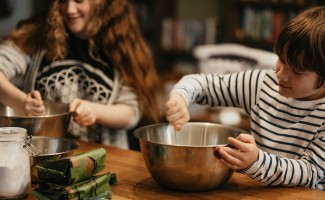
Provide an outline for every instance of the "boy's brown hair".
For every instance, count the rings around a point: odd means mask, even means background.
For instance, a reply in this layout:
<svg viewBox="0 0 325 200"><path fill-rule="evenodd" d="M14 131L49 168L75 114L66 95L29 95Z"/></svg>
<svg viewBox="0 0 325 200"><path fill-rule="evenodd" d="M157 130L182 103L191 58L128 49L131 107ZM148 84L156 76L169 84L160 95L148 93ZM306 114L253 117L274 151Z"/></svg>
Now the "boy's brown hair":
<svg viewBox="0 0 325 200"><path fill-rule="evenodd" d="M317 73L320 77L321 84L325 79L325 6L318 6L306 10L301 13L290 21L284 28L281 32L275 45L274 48L275 53L278 55L281 62L287 64L295 70L298 71L312 71Z"/></svg>

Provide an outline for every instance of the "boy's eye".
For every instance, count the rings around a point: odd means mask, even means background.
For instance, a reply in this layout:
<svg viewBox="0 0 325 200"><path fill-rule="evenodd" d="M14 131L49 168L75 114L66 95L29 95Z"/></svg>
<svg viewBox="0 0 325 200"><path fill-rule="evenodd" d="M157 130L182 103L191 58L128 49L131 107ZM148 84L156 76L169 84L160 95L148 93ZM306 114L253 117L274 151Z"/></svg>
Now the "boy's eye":
<svg viewBox="0 0 325 200"><path fill-rule="evenodd" d="M307 71L296 68L292 68L293 72L296 74L302 74L307 73L305 72Z"/></svg>

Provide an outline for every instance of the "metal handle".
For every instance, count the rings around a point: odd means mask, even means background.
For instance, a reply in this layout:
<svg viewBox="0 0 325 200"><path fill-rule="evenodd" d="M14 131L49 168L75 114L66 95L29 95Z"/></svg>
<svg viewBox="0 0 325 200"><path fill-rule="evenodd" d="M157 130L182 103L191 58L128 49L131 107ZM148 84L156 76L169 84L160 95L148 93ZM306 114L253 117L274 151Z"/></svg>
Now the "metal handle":
<svg viewBox="0 0 325 200"><path fill-rule="evenodd" d="M29 137L28 135L24 146L22 147L24 148L29 152L30 156L34 157L39 155L42 152L38 150L31 142L32 137L30 134Z"/></svg>

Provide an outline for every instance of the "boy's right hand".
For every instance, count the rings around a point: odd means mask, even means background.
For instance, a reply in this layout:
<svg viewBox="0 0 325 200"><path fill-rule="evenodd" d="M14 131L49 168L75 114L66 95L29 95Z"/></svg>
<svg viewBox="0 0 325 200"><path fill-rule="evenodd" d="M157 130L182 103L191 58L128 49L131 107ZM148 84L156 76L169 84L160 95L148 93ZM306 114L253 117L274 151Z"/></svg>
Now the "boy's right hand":
<svg viewBox="0 0 325 200"><path fill-rule="evenodd" d="M168 98L166 104L165 102L165 106L166 118L169 123L173 125L176 130L180 130L182 127L182 125L189 121L190 117L188 109L186 102L184 98L177 94L171 94Z"/></svg>
<svg viewBox="0 0 325 200"><path fill-rule="evenodd" d="M44 114L45 112L45 108L44 103L39 92L35 90L30 93L28 93L26 98L24 107L25 109L25 114L28 116L39 116Z"/></svg>

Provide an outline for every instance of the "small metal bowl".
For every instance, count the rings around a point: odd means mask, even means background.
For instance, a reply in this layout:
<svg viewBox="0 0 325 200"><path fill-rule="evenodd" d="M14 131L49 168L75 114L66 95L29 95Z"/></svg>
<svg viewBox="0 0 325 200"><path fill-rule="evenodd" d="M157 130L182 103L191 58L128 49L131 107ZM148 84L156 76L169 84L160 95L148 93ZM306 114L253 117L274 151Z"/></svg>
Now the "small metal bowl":
<svg viewBox="0 0 325 200"><path fill-rule="evenodd" d="M185 191L204 191L217 188L228 181L232 175L234 171L221 163L220 158L214 155L214 147L219 146L227 146L227 137L236 137L241 133L247 133L247 131L223 125L210 123L191 122L184 125L180 131L175 132L174 128L167 124L157 124L140 127L134 131L134 136L139 139L141 151L145 161L146 165L152 176L158 183L169 188Z"/></svg>
<svg viewBox="0 0 325 200"><path fill-rule="evenodd" d="M67 133L72 114L72 112L69 112L69 104L60 103L47 101L44 101L45 111L44 115L40 116L27 116L17 112L8 106L0 105L0 127L21 127L26 129L28 135L39 136L65 137Z"/></svg>
<svg viewBox="0 0 325 200"><path fill-rule="evenodd" d="M32 182L37 182L38 178L37 171L35 167L37 165L41 166L46 163L52 161L56 160L73 155L73 151L79 148L79 147L78 143L66 138L59 138L43 136L33 136L31 140L31 144L41 153L39 155L31 157L31 166Z"/></svg>

